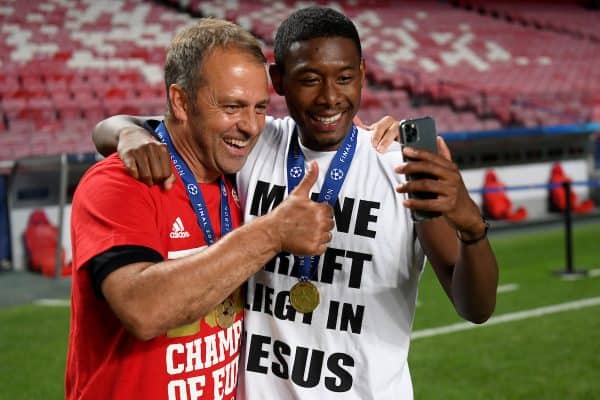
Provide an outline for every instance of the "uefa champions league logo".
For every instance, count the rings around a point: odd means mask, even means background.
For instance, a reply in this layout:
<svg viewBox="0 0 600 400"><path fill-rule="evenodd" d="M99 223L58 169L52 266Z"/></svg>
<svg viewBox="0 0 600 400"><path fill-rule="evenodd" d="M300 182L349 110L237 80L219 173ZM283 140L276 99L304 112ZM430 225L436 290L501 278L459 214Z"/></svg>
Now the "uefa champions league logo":
<svg viewBox="0 0 600 400"><path fill-rule="evenodd" d="M198 193L198 189L196 185L191 183L187 185L187 189L190 194L195 195Z"/></svg>
<svg viewBox="0 0 600 400"><path fill-rule="evenodd" d="M232 188L231 190L231 194L233 198L235 203L239 206L239 198L237 192L235 188Z"/></svg>
<svg viewBox="0 0 600 400"><path fill-rule="evenodd" d="M335 180L333 181L338 181L342 179L344 176L344 172L341 170L337 168L335 168L331 170L330 175L331 179Z"/></svg>
<svg viewBox="0 0 600 400"><path fill-rule="evenodd" d="M301 176L302 172L302 168L298 166L295 166L290 169L290 176L293 178L298 178Z"/></svg>

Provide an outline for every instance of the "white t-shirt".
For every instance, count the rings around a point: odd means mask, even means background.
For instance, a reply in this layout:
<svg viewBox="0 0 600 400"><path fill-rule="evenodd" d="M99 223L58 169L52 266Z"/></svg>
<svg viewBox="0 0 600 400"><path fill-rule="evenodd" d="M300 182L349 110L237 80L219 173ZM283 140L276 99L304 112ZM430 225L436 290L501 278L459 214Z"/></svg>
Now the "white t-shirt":
<svg viewBox="0 0 600 400"><path fill-rule="evenodd" d="M402 204L403 196L393 190L405 177L394 172L393 167L403 162L400 146L396 142L386 154L378 154L370 143L370 133L359 130L356 152L334 209L336 226L327 251L320 258L315 284L320 292L320 306L311 314L301 314L292 308L289 301L289 289L298 281L293 268L294 256L282 253L248 281L245 320L245 353L238 397L246 400L297 399L412 399L413 395L407 359L419 279L424 265L424 255L416 238L410 212ZM292 119L273 120L269 118L265 129L243 168L237 176L239 194L246 222L271 210L287 195L286 163L290 138L295 125ZM319 179L312 191L318 194L334 152L315 152L301 145L307 166L312 159L319 163Z"/></svg>

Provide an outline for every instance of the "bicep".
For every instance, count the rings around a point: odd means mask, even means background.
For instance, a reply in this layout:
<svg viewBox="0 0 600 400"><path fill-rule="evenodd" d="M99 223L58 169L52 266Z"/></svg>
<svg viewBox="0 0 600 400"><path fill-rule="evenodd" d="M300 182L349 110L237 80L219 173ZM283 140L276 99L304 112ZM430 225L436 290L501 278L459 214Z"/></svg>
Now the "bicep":
<svg viewBox="0 0 600 400"><path fill-rule="evenodd" d="M124 265L119 268L112 271L103 279L100 285L100 289L103 296L108 302L117 315L121 315L125 309L135 303L132 299L135 297L135 291L144 285L139 285L140 274L149 267L155 264L154 262L142 261Z"/></svg>
<svg viewBox="0 0 600 400"><path fill-rule="evenodd" d="M93 288L98 297L104 297L102 285L106 278L119 269L124 268L132 264L141 263L155 263L163 261L163 257L155 250L144 246L126 245L113 247L95 256L86 263L86 268L90 276Z"/></svg>

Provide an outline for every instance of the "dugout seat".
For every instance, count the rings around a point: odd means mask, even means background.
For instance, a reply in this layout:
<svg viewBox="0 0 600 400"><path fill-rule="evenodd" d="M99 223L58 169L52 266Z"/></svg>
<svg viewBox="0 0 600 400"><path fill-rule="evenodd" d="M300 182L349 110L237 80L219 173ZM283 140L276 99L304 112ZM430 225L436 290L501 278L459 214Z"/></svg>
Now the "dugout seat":
<svg viewBox="0 0 600 400"><path fill-rule="evenodd" d="M492 220L505 220L513 222L521 221L527 218L527 209L523 207L519 207L515 210L513 210L512 202L506 194L505 186L503 182L499 180L495 172L491 169L486 172L484 180L484 191L482 196L483 202L483 212L485 217Z"/></svg>
<svg viewBox="0 0 600 400"><path fill-rule="evenodd" d="M55 277L56 250L58 243L58 228L50 222L44 210L36 209L30 215L26 229L24 233L24 242L26 255L28 259L28 266L33 272L38 272L47 277ZM61 276L67 276L71 274L71 263L65 265L65 252L62 248Z"/></svg>
<svg viewBox="0 0 600 400"><path fill-rule="evenodd" d="M562 184L567 181L571 182L571 178L565 173L561 163L557 162L552 167L550 177L550 184L558 185L549 187L548 202L548 208L550 212L564 212L566 208L567 199L566 197L565 188ZM595 206L594 202L590 199L580 201L576 193L571 189L569 193L570 199L571 210L577 213L589 213Z"/></svg>

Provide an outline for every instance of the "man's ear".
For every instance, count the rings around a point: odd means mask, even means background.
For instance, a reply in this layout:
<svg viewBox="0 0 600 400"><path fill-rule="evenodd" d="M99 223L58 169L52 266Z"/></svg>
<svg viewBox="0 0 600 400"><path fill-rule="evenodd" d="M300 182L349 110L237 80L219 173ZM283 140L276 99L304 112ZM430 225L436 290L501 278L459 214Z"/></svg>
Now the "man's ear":
<svg viewBox="0 0 600 400"><path fill-rule="evenodd" d="M278 95L284 95L283 91L282 76L283 74L280 67L276 64L270 64L269 67L269 74L271 79L272 85L274 89Z"/></svg>
<svg viewBox="0 0 600 400"><path fill-rule="evenodd" d="M189 107L188 100L187 96L183 89L176 84L171 84L169 87L169 91L168 95L171 106L172 111L175 118L180 121L187 121L188 118L187 113Z"/></svg>
<svg viewBox="0 0 600 400"><path fill-rule="evenodd" d="M366 82L365 80L366 78L366 65L364 57L363 59L362 57L359 68L361 81L361 86L364 87Z"/></svg>

